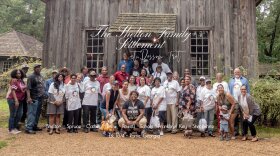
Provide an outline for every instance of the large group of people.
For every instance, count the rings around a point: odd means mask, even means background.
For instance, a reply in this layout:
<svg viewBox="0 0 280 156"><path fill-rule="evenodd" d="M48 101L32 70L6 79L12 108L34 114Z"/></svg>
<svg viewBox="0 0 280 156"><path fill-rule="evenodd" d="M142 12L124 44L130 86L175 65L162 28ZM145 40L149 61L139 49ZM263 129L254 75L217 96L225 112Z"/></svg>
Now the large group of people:
<svg viewBox="0 0 280 156"><path fill-rule="evenodd" d="M217 73L215 83L210 79L203 76L199 77L199 82L191 75L189 69L185 69L184 75L181 79L177 71L172 72L167 64L163 63L161 58L157 58L157 62L150 65L148 60L132 60L128 53L124 53L123 58L118 65L118 71L109 76L107 67L102 67L100 76L94 70L83 67L79 73L72 73L65 67L58 71L54 70L51 78L45 81L41 74L41 64L35 64L32 75L26 76L29 67L25 65L20 69L16 69L11 72L11 78L7 95L7 100L10 108L9 129L9 133L14 134L20 133L19 126L19 122L25 122L25 132L28 134L35 134L43 129L38 126L43 101L47 100L48 132L51 136L54 133L59 134L62 126L70 133L77 133L81 130L86 133L90 131L97 132L102 120L105 121L113 115L117 117L116 127L119 132L127 134L136 131L141 134L145 133L149 128L150 122L152 117L157 116L159 120L160 126L154 133L161 136L167 133L176 134L182 129L178 115L179 110L193 115L196 119L195 124L199 124L199 119L204 118L207 122L207 129L201 135L215 137L214 128L214 121L217 121L217 128L220 135L220 140L226 140L235 139L239 135L239 124L242 128L242 136L244 141L248 139L248 128L250 129L252 137L252 141L257 141L256 130L254 123L260 116L260 109L250 94L250 89L248 81L241 73L239 68L234 69L234 75L229 82L223 81L223 73ZM63 118L63 123L61 124L61 118ZM106 136L106 132L102 133Z"/></svg>

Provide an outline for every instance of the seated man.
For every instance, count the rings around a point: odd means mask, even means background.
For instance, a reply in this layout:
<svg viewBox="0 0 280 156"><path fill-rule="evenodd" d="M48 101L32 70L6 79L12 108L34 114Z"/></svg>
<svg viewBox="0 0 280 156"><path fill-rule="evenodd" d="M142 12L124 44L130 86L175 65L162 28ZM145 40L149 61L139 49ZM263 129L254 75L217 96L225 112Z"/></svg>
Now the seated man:
<svg viewBox="0 0 280 156"><path fill-rule="evenodd" d="M126 101L123 106L122 109L122 118L119 119L118 124L122 129L123 132L124 130L124 134L128 134L133 131L135 131L142 136L145 134L144 128L145 128L147 121L146 117L144 117L145 106L144 106L143 102L138 99L139 94L135 91L132 91L130 94L130 100Z"/></svg>

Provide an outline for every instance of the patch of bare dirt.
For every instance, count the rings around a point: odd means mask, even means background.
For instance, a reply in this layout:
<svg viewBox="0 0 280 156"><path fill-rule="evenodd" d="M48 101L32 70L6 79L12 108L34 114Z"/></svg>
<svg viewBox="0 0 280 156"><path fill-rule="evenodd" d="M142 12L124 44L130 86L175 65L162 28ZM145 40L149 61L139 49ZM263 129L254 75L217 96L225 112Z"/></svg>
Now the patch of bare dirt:
<svg viewBox="0 0 280 156"><path fill-rule="evenodd" d="M280 139L276 138L265 140L261 140L257 142L253 143L249 141L243 142L241 139L228 141L219 141L219 137L212 138L208 137L202 138L197 134L191 139L185 138L181 132L175 135L167 134L159 138L107 138L102 136L101 133L93 132L87 133L80 132L76 134L72 133L68 134L64 129L60 135L56 134L50 135L45 131L39 132L35 135L29 135L22 133L16 136L16 139L8 144L8 146L0 150L0 155L2 156L19 155L21 156L40 155L92 155L96 154L101 155L238 155L280 155ZM2 129L0 133L4 133Z"/></svg>

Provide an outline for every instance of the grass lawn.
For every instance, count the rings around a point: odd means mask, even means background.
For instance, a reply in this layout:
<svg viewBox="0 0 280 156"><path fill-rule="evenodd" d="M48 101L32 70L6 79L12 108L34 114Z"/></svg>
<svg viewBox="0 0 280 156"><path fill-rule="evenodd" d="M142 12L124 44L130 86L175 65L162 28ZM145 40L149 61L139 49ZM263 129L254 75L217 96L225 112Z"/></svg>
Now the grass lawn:
<svg viewBox="0 0 280 156"><path fill-rule="evenodd" d="M1 99L0 102L0 128L7 128L8 126L9 109L7 102L7 100L5 99Z"/></svg>

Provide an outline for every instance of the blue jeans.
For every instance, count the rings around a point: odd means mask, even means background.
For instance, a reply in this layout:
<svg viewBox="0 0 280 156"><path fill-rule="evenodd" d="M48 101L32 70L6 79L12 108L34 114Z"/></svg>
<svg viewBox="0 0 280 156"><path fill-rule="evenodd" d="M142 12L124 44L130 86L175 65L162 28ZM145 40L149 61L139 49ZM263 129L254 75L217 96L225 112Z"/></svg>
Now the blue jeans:
<svg viewBox="0 0 280 156"><path fill-rule="evenodd" d="M14 130L12 129L18 128L18 123L20 120L22 116L23 112L23 102L21 101L19 101L19 105L17 109L15 106L15 100L7 99L7 100L9 107L10 114L9 121L9 131Z"/></svg>
<svg viewBox="0 0 280 156"><path fill-rule="evenodd" d="M215 109L212 109L204 112L204 116L207 122L208 128L207 127L208 131L208 134L212 134L213 132L214 127L213 124L214 119Z"/></svg>
<svg viewBox="0 0 280 156"><path fill-rule="evenodd" d="M38 124L40 115L41 113L42 102L42 98L37 98L32 100L34 101L30 104L26 104L28 105L27 120L26 125L26 130L33 130L33 128L36 128Z"/></svg>
<svg viewBox="0 0 280 156"><path fill-rule="evenodd" d="M106 115L106 109L104 109L100 107L100 110L104 118L105 120L106 118L107 113ZM108 110L110 114L112 112L112 108L111 110Z"/></svg>

